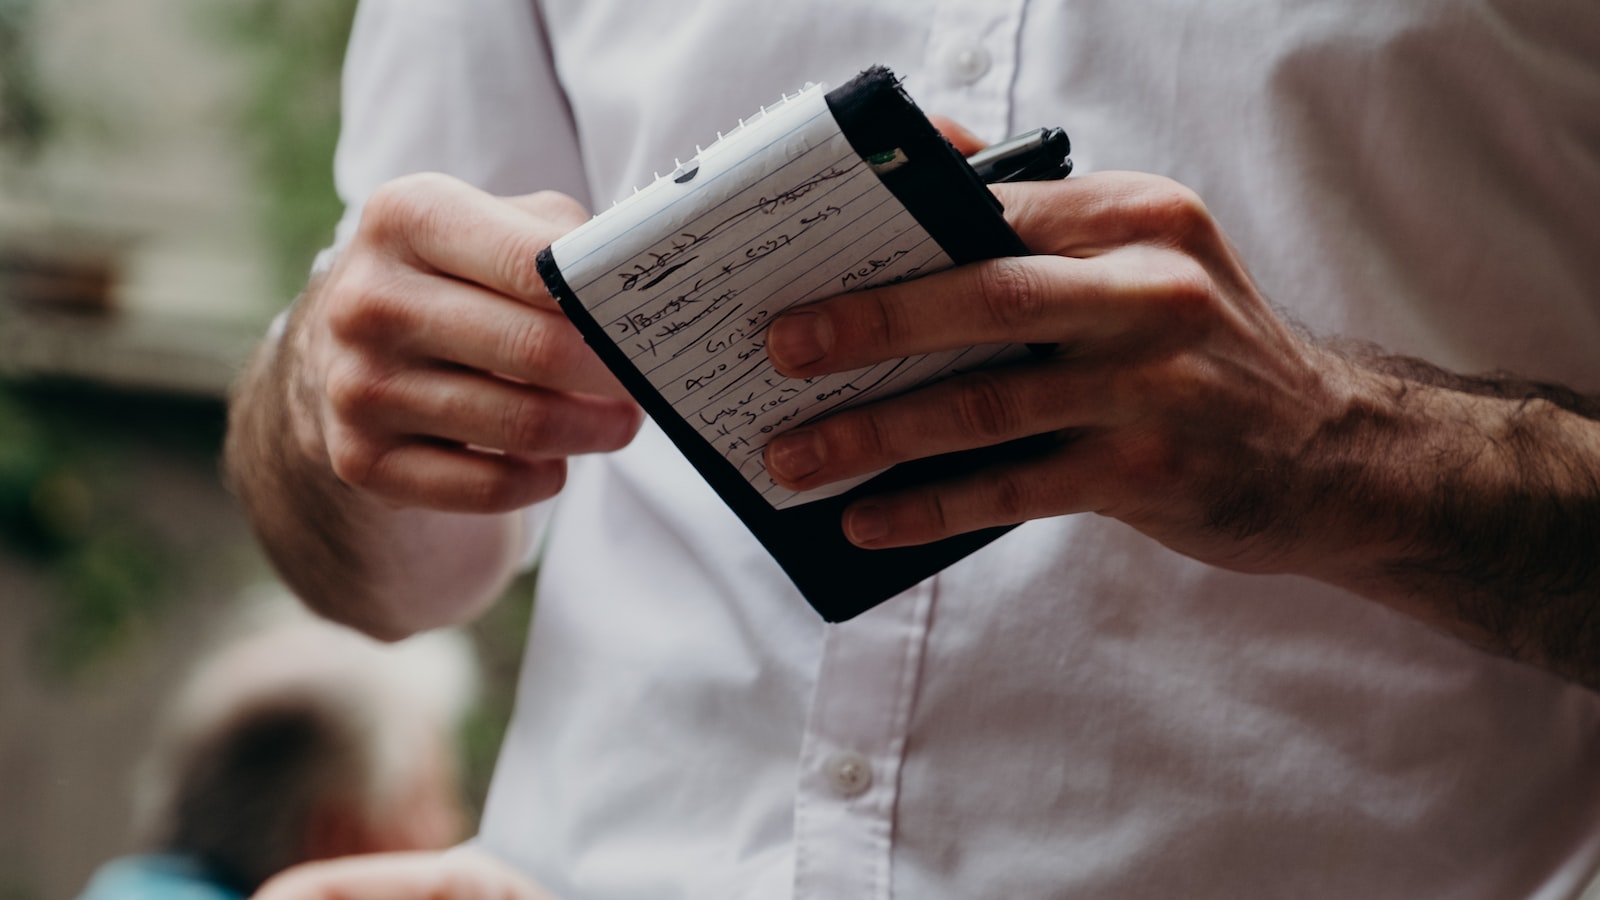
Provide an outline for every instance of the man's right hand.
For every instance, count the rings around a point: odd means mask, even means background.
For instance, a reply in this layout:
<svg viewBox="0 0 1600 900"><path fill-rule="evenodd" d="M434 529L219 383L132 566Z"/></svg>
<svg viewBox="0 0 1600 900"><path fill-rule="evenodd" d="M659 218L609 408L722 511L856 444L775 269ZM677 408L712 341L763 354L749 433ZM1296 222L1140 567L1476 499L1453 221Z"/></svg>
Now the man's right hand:
<svg viewBox="0 0 1600 900"><path fill-rule="evenodd" d="M318 612L379 636L391 637L459 620L493 598L513 572L521 548L519 518L505 514L556 494L564 483L567 456L619 449L635 436L643 415L589 349L546 291L534 262L540 250L588 216L577 202L552 192L502 200L440 175L414 175L391 182L371 195L356 233L329 274L313 283L290 317L281 341L265 343L245 374L232 402L227 452L229 472L263 545L286 581Z"/></svg>
<svg viewBox="0 0 1600 900"><path fill-rule="evenodd" d="M507 200L492 197L442 175L417 175L390 182L370 198L356 234L294 330L301 356L290 401L296 435L307 455L326 458L334 474L352 488L393 505L485 514L513 510L554 495L563 482L569 455L618 449L633 439L642 415L551 299L535 269L536 255L552 241L589 217L578 203L560 194L542 193Z"/></svg>
<svg viewBox="0 0 1600 900"><path fill-rule="evenodd" d="M255 900L451 900L552 900L548 893L509 866L470 846L443 853L399 853L358 856L301 864L272 877L254 896Z"/></svg>

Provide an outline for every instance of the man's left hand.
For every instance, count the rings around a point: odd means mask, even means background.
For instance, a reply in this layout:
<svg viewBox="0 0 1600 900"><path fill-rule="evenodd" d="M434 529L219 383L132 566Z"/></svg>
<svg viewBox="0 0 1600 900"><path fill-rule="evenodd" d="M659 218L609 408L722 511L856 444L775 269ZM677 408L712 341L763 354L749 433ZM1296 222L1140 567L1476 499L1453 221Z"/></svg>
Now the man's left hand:
<svg viewBox="0 0 1600 900"><path fill-rule="evenodd" d="M1215 221L1193 191L1155 176L1110 172L1051 183L999 186L1009 221L1037 256L980 262L905 283L840 296L789 312L771 326L766 349L778 370L795 378L839 372L929 351L992 343L1052 344L1054 352L1029 362L954 377L906 395L841 413L779 437L766 450L768 472L785 487L807 489L912 459L1051 434L1050 450L953 480L860 500L846 510L842 526L850 540L868 549L917 544L985 527L1089 510L1118 518L1188 555L1237 569L1295 569L1296 529L1274 527L1295 499L1285 482L1311 449L1349 417L1363 373L1297 335L1261 295Z"/></svg>

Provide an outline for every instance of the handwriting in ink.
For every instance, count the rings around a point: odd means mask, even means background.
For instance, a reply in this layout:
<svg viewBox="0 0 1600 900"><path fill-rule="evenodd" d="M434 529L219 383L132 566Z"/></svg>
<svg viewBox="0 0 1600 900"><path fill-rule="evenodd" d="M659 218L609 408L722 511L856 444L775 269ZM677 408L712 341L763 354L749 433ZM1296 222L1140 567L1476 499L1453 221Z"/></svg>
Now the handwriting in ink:
<svg viewBox="0 0 1600 900"><path fill-rule="evenodd" d="M786 423L798 417L804 410L796 409L775 421L762 426L759 430L762 434L769 435Z"/></svg>
<svg viewBox="0 0 1600 900"><path fill-rule="evenodd" d="M683 342L679 348L671 354L672 358L676 359L698 345L711 334L718 331L737 313L743 308L744 303L736 304L717 320L694 337ZM714 306L708 308L708 312L716 308ZM696 320L703 316L695 316Z"/></svg>
<svg viewBox="0 0 1600 900"><path fill-rule="evenodd" d="M803 217L799 220L801 224L808 225L825 220L830 217L843 212L839 207L830 205L819 210L815 213L807 217Z"/></svg>
<svg viewBox="0 0 1600 900"><path fill-rule="evenodd" d="M889 266L909 253L908 249L902 248L895 251L887 257L880 259L869 259L866 264L841 276L841 288L847 287L857 280L866 280L879 271Z"/></svg>
<svg viewBox="0 0 1600 900"><path fill-rule="evenodd" d="M764 358L749 366L733 379L713 393L711 399L716 399L741 384L747 379L761 371L767 365Z"/></svg>
<svg viewBox="0 0 1600 900"><path fill-rule="evenodd" d="M666 338L674 336L683 330L695 324L708 315L718 310L724 302L738 295L738 290L729 290L711 300L687 320L666 322L655 333L656 337ZM736 304L733 311L742 308L742 304ZM680 355L674 352L674 356Z"/></svg>
<svg viewBox="0 0 1600 900"><path fill-rule="evenodd" d="M842 395L849 391L859 391L859 388L852 382L850 382L828 391L820 392L815 395L815 401L820 403Z"/></svg>
<svg viewBox="0 0 1600 900"><path fill-rule="evenodd" d="M828 181L848 174L856 166L848 166L842 170L837 167L833 167L772 198L763 197L752 209L758 210L764 214L772 214L778 207L789 205L811 193L817 186Z"/></svg>
<svg viewBox="0 0 1600 900"><path fill-rule="evenodd" d="M695 261L699 257L691 257L688 259L670 266L641 286L645 289L654 287L673 273Z"/></svg>
<svg viewBox="0 0 1600 900"><path fill-rule="evenodd" d="M796 387L785 387L780 390L779 396L765 400L755 409L748 408L749 404L753 402L755 395L751 394L737 404L734 411L743 417L745 426L754 425L763 415L786 404L797 397L802 392Z"/></svg>
<svg viewBox="0 0 1600 900"><path fill-rule="evenodd" d="M704 409L698 411L697 414L703 424L708 426L716 424L725 418L739 415L742 407L755 400L753 392L742 399L734 403L734 405L717 410L708 417ZM723 430L721 434L727 434Z"/></svg>
<svg viewBox="0 0 1600 900"><path fill-rule="evenodd" d="M792 241L788 234L780 234L766 241L746 249L744 255L747 260L755 260L766 256L787 245Z"/></svg>
<svg viewBox="0 0 1600 900"><path fill-rule="evenodd" d="M662 306L648 313L635 312L629 313L624 321L625 326L630 326L633 331L641 334L647 329L652 327L661 320L677 313L685 306L699 303L701 298L693 297L692 292L680 295L665 302Z"/></svg>
<svg viewBox="0 0 1600 900"><path fill-rule="evenodd" d="M720 234L739 221L754 213L770 214L780 207L792 204L827 182L850 175L862 163L858 161L852 164L832 166L792 188L771 197L762 196L754 203L733 213L700 233L684 231L675 236L670 244L663 249L646 252L649 262L635 262L629 271L618 273L623 291L634 290L644 279L651 279L645 287L652 286L661 279L653 277L669 266L673 266L680 257L698 245Z"/></svg>
<svg viewBox="0 0 1600 900"><path fill-rule="evenodd" d="M684 379L684 389L689 392L694 392L714 381L727 372L728 368L727 363L719 363L704 371L700 375Z"/></svg>
<svg viewBox="0 0 1600 900"><path fill-rule="evenodd" d="M706 235L696 235L691 232L683 232L675 236L671 245L665 250L648 252L653 261L647 266L635 262L633 271L620 274L623 281L622 290L632 290L642 278L647 278L654 272L670 264L680 256L704 240ZM661 279L656 279L646 286L652 286Z"/></svg>
<svg viewBox="0 0 1600 900"><path fill-rule="evenodd" d="M914 279L920 274L922 266L918 266L910 269L903 273L888 279L878 285L879 287L897 284Z"/></svg>
<svg viewBox="0 0 1600 900"><path fill-rule="evenodd" d="M647 312L636 311L629 314L622 323L612 323L621 326L621 330L630 330L642 336L646 330L683 311L686 306L705 305L688 322L678 323L669 322L655 333L655 337L667 338L709 312L713 311L726 301L738 295L738 290L731 289L711 299L694 296L693 290L670 299L654 310Z"/></svg>

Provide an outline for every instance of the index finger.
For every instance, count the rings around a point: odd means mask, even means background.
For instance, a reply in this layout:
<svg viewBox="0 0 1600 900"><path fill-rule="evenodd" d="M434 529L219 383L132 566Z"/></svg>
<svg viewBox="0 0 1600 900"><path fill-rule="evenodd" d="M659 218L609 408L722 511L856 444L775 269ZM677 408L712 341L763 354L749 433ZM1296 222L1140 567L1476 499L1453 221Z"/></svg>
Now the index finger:
<svg viewBox="0 0 1600 900"><path fill-rule="evenodd" d="M1125 257L1114 264L1109 257L1085 260L1048 256L989 260L884 287L845 294L787 311L769 326L765 348L776 369L788 377L803 377L855 369L885 360L974 345L1011 343L1087 345L1124 332L1150 314L1149 304L1132 302L1157 293L1159 264L1129 264Z"/></svg>
<svg viewBox="0 0 1600 900"><path fill-rule="evenodd" d="M1207 207L1196 192L1165 177L1135 172L1104 172L1052 181L993 184L990 189L1001 200L1007 221L1034 253L1088 258L1132 244L1175 246L1217 235Z"/></svg>
<svg viewBox="0 0 1600 900"><path fill-rule="evenodd" d="M589 217L577 201L552 191L515 198L498 198L446 175L418 174L391 181L375 191L364 207L358 235L421 267L480 285L492 291L532 305L553 309L557 306L537 271L536 260L541 250Z"/></svg>

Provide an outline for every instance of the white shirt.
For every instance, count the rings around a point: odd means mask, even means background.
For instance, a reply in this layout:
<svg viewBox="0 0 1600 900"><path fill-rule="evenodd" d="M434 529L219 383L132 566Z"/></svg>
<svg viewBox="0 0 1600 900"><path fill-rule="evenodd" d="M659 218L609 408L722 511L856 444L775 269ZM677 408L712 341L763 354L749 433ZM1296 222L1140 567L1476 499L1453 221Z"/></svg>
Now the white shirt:
<svg viewBox="0 0 1600 900"><path fill-rule="evenodd" d="M479 839L569 900L694 897L1490 898L1574 896L1600 864L1600 723L1595 696L1520 665L1488 657L1364 600L1306 579L1233 575L1180 557L1117 522L1086 516L1032 522L856 621L826 627L658 431L649 426L626 451L578 460L554 516L514 722L504 748ZM1269 295L1316 331L1364 338L1462 370L1508 369L1596 391L1600 379L1600 8L1578 0L1205 0L1016 0L828 2L525 0L370 0L360 10L348 64L338 180L354 216L374 184L411 170L444 170L503 194L551 187L606 205L752 110L809 80L838 84L871 62L891 65L923 108L955 117L989 140L1044 123L1068 128L1081 170L1124 168L1167 174L1200 190Z"/></svg>

